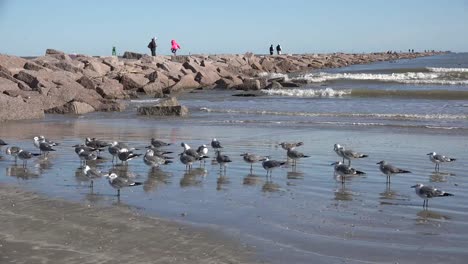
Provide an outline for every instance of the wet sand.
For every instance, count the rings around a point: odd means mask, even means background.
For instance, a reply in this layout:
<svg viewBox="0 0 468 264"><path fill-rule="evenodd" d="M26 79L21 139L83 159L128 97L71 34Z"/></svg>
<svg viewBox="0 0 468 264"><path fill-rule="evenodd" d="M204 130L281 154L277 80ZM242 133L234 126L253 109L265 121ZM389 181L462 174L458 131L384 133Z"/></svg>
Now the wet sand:
<svg viewBox="0 0 468 264"><path fill-rule="evenodd" d="M24 191L8 185L0 185L0 234L0 263L154 263L255 263L248 260L251 252L247 248L204 230L185 226L155 218L145 217L125 206L117 204L111 207L99 207L88 204L81 204L46 198L37 194Z"/></svg>

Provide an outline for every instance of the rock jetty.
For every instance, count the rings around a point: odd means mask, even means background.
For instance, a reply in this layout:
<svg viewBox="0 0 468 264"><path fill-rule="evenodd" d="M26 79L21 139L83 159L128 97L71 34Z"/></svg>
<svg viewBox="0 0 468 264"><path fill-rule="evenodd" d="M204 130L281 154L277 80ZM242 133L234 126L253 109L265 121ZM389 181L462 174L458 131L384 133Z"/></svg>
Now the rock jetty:
<svg viewBox="0 0 468 264"><path fill-rule="evenodd" d="M97 111L121 111L126 107L123 99L136 98L142 96L163 97L172 96L195 89L226 89L255 90L298 85L293 83L285 83L280 80L266 80L261 73L289 73L314 69L331 68L382 61L404 59L433 55L436 53L391 53L348 54L340 53L267 56L248 53L241 55L207 55L175 56L159 56L153 57L128 51L122 58L115 57L95 57L84 55L71 55L52 49L47 49L44 56L29 59L13 56L0 54L0 121L43 118L46 113L81 114Z"/></svg>

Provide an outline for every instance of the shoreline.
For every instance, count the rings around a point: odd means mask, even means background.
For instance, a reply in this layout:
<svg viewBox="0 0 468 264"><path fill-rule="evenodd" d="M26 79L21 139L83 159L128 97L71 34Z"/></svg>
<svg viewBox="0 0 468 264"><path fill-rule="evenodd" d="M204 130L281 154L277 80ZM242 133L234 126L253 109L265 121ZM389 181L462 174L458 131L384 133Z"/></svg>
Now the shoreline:
<svg viewBox="0 0 468 264"><path fill-rule="evenodd" d="M65 263L259 263L251 261L253 253L247 248L237 244L228 238L214 231L182 224L167 220L145 216L124 205L108 207L102 207L71 202L60 199L46 198L42 195L22 190L17 187L0 184L0 204L3 209L0 213L3 219L0 223L0 262L8 262L35 263L40 262Z"/></svg>

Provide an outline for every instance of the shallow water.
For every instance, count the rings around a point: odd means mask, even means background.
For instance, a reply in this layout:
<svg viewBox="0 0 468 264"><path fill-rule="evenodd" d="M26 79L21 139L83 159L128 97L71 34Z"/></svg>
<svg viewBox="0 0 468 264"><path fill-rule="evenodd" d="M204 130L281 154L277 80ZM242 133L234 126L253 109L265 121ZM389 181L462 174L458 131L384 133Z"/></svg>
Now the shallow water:
<svg viewBox="0 0 468 264"><path fill-rule="evenodd" d="M62 143L48 158L31 160L25 170L15 165L8 156L0 160L0 181L19 185L48 195L92 204L109 205L117 203L115 192L104 179L96 180L93 192L86 186L90 183L80 175L80 163L71 146L83 142L85 137L124 141L143 150L152 136L174 144L166 149L174 152L174 163L153 171L139 159L131 161L128 167L116 166L119 172L144 183L142 188L123 189L120 202L147 213L197 225L209 226L257 249L259 259L272 263L360 263L364 262L423 263L442 261L452 263L466 263L468 238L468 207L465 202L468 196L464 190L468 184L465 167L467 158L467 100L443 100L347 97L325 97L263 96L251 98L232 97L232 92L214 91L190 94L179 99L189 106L192 114L188 119L136 117L134 107L145 102L134 102L125 113L97 113L76 117L50 115L45 120L2 123L0 130L1 139L33 151L32 137L41 134ZM189 173L176 157L182 150L180 143L185 142L195 148L202 144L208 144L214 136L222 143L225 152L234 162L228 166L226 174L220 175L218 165L209 161L203 166L196 165ZM256 164L252 173L239 155L246 151L285 161L286 153L277 144L284 141L303 141L305 145L297 149L312 157L299 161L296 170L289 166L274 170L270 181L260 164ZM347 180L344 186L334 175L330 164L338 159L332 148L334 143L368 154L369 158L353 161L353 166L368 174ZM418 182L431 184L456 195L429 200L429 210L423 210L422 201L410 187ZM396 68L452 67L441 58L437 63L427 64L428 57L395 67L396 63L360 66L362 71L389 71ZM384 160L413 173L394 176L389 187L375 162ZM451 164L441 164L441 173L436 173L426 154L433 151L458 158ZM104 172L110 170L113 164L109 161L95 165ZM423 90L428 88L407 86L406 90ZM360 71L355 67L349 67L348 72ZM438 86L437 89L451 89L455 87ZM387 84L379 84L380 89L388 88Z"/></svg>

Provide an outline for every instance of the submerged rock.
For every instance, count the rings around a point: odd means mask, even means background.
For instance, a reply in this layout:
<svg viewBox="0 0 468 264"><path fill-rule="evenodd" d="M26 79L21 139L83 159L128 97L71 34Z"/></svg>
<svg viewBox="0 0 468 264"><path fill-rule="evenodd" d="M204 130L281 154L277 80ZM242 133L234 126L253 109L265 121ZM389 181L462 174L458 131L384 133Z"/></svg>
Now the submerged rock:
<svg viewBox="0 0 468 264"><path fill-rule="evenodd" d="M138 108L138 114L142 115L163 116L188 116L189 112L188 108L184 106L181 106L177 99L175 97L171 97L161 101L157 104L153 106L142 106Z"/></svg>

